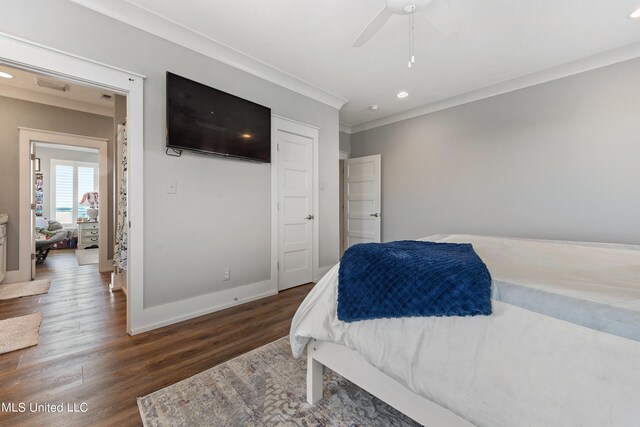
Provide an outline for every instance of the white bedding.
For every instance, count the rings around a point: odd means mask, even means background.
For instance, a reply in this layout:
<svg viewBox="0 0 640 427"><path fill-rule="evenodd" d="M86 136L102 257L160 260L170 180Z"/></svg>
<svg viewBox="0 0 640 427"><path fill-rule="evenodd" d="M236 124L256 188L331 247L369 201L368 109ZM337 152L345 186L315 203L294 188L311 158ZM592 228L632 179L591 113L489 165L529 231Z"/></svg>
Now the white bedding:
<svg viewBox="0 0 640 427"><path fill-rule="evenodd" d="M444 242L468 242L473 244L475 250L490 268L493 277L492 298L504 302L604 332L640 341L640 246L609 244L579 243L502 238L464 235L438 235L427 239Z"/></svg>
<svg viewBox="0 0 640 427"><path fill-rule="evenodd" d="M294 356L300 357L309 338L338 343L358 351L366 360L413 390L478 425L487 426L623 426L638 425L640 418L640 342L604 333L493 300L493 315L486 317L465 317L385 319L348 323L340 322L336 316L338 266L335 266L314 288L299 308L292 322L291 341ZM633 308L637 307L634 295L635 271L633 265L616 278L623 291L616 296L606 295L606 271L599 275L593 259L588 257L590 274L584 274L581 265L586 259L572 256L570 248L554 247L552 256L546 256L542 249L536 269L500 267L506 260L497 254L489 255L490 247L514 246L517 257L534 254L540 249L526 250L531 242L505 239L509 242L490 242L483 246L477 236L439 236L447 241L466 241L455 239L475 238L474 246L487 265L494 280L501 280L503 274L511 280L523 279L532 285L546 286L551 282L566 282L567 272L586 286L567 292L571 295ZM617 265L613 256L607 266ZM531 280L540 273L543 280ZM569 281L568 288L575 287L575 281ZM593 249L600 246L580 245ZM599 251L586 251L592 256ZM600 279L591 280L593 273Z"/></svg>
<svg viewBox="0 0 640 427"><path fill-rule="evenodd" d="M475 251L488 267L494 281L498 280L503 282L521 285L570 297L640 312L640 246L628 245L576 243L566 242L465 235L437 235L423 240L459 243L472 243Z"/></svg>

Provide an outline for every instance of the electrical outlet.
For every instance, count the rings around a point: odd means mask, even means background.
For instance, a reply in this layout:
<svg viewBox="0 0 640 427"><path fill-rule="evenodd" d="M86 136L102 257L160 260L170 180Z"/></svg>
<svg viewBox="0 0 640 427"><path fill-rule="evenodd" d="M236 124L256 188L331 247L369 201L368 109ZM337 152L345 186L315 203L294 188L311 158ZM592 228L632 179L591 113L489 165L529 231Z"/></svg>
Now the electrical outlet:
<svg viewBox="0 0 640 427"><path fill-rule="evenodd" d="M170 194L176 194L177 192L177 181L174 180L172 181L167 182L167 193Z"/></svg>
<svg viewBox="0 0 640 427"><path fill-rule="evenodd" d="M230 269L229 267L225 267L223 271L223 281L227 281L230 280Z"/></svg>

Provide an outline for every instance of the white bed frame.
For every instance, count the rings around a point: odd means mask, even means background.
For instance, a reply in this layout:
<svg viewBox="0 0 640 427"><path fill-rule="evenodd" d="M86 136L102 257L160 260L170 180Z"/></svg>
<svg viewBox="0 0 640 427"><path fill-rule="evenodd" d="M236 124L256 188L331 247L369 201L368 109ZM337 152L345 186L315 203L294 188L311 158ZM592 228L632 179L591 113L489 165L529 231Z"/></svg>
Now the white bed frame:
<svg viewBox="0 0 640 427"><path fill-rule="evenodd" d="M385 374L365 360L359 353L344 346L329 342L312 339L307 345L307 401L311 404L318 402L323 397L323 371L325 366L383 401L424 426L471 427L473 424L441 406L413 392L396 380Z"/></svg>

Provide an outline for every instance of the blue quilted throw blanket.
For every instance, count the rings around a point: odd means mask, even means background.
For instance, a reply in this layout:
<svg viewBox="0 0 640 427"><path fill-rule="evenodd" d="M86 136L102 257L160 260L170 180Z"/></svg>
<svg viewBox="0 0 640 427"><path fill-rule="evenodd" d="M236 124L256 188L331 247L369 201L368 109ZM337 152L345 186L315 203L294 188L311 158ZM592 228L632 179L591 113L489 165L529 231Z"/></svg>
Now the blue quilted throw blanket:
<svg viewBox="0 0 640 427"><path fill-rule="evenodd" d="M415 241L398 241L387 243L370 243L353 245L345 253L340 264L338 290L338 319L348 322L371 319L423 316L461 316L490 315L492 311L490 298L491 294L491 278L487 267L469 244L442 243Z"/></svg>

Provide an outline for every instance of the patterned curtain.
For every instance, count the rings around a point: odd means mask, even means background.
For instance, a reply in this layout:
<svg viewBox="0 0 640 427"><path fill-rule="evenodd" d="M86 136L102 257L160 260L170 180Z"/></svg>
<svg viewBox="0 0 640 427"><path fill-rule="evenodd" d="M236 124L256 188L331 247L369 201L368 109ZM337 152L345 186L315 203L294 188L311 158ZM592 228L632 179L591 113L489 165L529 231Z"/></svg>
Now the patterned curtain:
<svg viewBox="0 0 640 427"><path fill-rule="evenodd" d="M117 141L117 145L120 149L120 157L121 163L118 169L120 181L117 198L117 220L115 240L114 264L116 273L121 273L127 270L128 227L127 200L127 182L128 162L127 131L125 125L118 125Z"/></svg>

